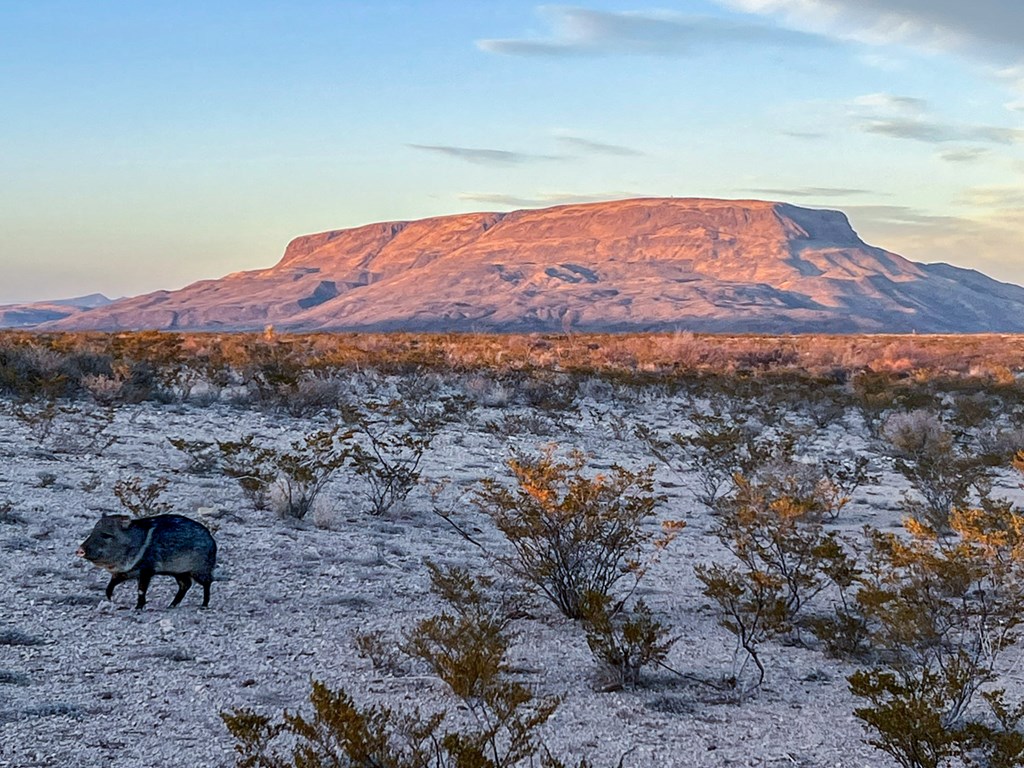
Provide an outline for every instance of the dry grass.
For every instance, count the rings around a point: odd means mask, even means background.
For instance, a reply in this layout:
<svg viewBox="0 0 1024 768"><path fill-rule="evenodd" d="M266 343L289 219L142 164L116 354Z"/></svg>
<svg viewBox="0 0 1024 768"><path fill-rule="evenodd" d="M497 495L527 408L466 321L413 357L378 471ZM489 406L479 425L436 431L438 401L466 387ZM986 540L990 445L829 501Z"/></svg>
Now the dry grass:
<svg viewBox="0 0 1024 768"><path fill-rule="evenodd" d="M903 375L922 372L1004 378L1024 369L1024 335L789 335L785 336L674 334L491 335L479 334L353 334L199 333L140 332L126 333L43 333L0 331L0 372L12 351L32 356L32 364L47 372L73 362L84 368L97 365L110 371L88 371L93 375L126 376L125 364L149 362L165 373L168 363L183 362L208 374L229 366L239 371L252 366L301 364L304 369L376 367L399 372L419 367L444 371L553 369L572 372L661 374L694 372L799 371L815 375L870 370Z"/></svg>

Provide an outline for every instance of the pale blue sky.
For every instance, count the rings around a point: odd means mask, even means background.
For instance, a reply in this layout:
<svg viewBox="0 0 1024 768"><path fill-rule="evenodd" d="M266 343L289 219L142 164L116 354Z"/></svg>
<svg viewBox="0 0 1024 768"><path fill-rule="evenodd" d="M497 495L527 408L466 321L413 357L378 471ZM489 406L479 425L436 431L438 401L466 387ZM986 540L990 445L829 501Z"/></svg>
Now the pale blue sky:
<svg viewBox="0 0 1024 768"><path fill-rule="evenodd" d="M946 261L1024 284L1024 3L1010 0L683 0L662 3L598 2L546 6L513 0L392 2L261 2L254 0L159 3L105 0L0 0L0 303L104 292L110 296L134 294L275 263L293 236L376 221L640 195L762 198L845 210L864 239L919 261Z"/></svg>

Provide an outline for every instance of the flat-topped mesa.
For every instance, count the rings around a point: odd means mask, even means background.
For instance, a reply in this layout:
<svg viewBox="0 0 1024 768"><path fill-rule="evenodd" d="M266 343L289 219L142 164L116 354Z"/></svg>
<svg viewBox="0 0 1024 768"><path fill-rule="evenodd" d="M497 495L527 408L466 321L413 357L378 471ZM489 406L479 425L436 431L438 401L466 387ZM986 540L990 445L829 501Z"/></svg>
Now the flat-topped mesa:
<svg viewBox="0 0 1024 768"><path fill-rule="evenodd" d="M769 261L786 261L808 246L867 249L841 212L812 210L766 201L736 201L672 198L649 198L516 211L507 214L479 213L437 217L415 221L383 223L307 236L292 241L277 268L313 267L370 270L380 278L408 268L419 268L439 258L458 256L464 262L485 258L496 263L567 259L588 262L595 269L604 261L632 262L680 260L694 272L739 280L757 279Z"/></svg>
<svg viewBox="0 0 1024 768"><path fill-rule="evenodd" d="M275 266L197 283L180 290L126 299L38 327L107 329L156 328L224 330L259 329L269 323L281 330L526 331L622 331L683 330L733 332L1024 332L1024 289L952 267L917 264L861 241L843 213L769 201L686 198L641 198L498 213L469 213L409 221L384 222L295 238Z"/></svg>

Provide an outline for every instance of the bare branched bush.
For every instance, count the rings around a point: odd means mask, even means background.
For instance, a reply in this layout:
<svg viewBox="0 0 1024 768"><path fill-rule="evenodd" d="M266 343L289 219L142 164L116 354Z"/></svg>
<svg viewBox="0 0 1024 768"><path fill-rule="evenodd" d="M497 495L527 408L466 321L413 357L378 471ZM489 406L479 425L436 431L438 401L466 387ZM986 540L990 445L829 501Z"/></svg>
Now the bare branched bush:
<svg viewBox="0 0 1024 768"><path fill-rule="evenodd" d="M661 498L653 494L653 466L635 473L615 465L609 474L585 475L586 456L576 451L566 459L557 458L553 448L537 457L520 456L507 462L517 482L513 489L493 480L485 480L475 496L475 504L492 518L513 549L513 556L504 560L516 575L536 587L569 618L582 618L584 596L590 593L607 596L620 580L628 576L635 588L657 548L667 545L683 523L665 526L660 536L649 529L655 509Z"/></svg>
<svg viewBox="0 0 1024 768"><path fill-rule="evenodd" d="M169 503L163 502L161 498L169 483L167 479L161 478L150 484L145 484L141 477L132 476L126 479L121 479L116 482L113 488L113 493L124 508L137 518L155 516L168 513L172 507Z"/></svg>
<svg viewBox="0 0 1024 768"><path fill-rule="evenodd" d="M364 482L362 491L369 502L372 515L383 515L397 503L405 500L420 480L420 465L424 455L445 424L464 415L468 404L463 399L439 397L429 398L422 396L414 401L399 398L384 402L368 401L357 407L350 405L343 408L343 416L353 435L361 439L351 443L350 460L355 472Z"/></svg>

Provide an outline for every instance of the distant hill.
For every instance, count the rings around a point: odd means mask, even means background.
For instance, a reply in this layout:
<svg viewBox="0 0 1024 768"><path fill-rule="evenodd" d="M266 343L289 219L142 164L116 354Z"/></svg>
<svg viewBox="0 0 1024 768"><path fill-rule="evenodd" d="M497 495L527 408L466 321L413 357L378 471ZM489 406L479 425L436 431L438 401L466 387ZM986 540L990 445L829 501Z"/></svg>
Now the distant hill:
<svg viewBox="0 0 1024 768"><path fill-rule="evenodd" d="M477 213L377 224L304 236L291 241L278 265L117 301L40 324L51 329L156 329L247 330L272 325L283 331L346 330L468 331L624 331L675 330L782 333L815 332L1024 332L1024 288L994 280L976 272L943 264L923 265L861 242L843 213L772 202L669 198L626 200L499 213Z"/></svg>
<svg viewBox="0 0 1024 768"><path fill-rule="evenodd" d="M44 323L61 319L84 310L94 309L111 303L110 299L99 293L95 293L86 296L41 302L22 304L0 305L0 327L17 328L32 328Z"/></svg>

